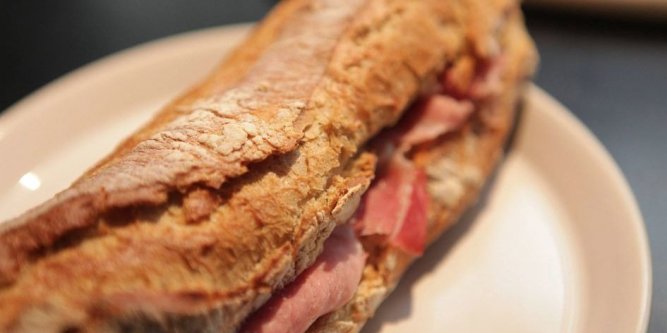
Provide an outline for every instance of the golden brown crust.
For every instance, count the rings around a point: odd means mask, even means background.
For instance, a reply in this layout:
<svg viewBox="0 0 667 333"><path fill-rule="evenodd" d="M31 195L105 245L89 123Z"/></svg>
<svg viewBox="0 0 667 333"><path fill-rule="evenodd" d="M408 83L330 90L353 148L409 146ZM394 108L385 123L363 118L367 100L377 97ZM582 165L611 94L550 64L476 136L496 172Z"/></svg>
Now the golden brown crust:
<svg viewBox="0 0 667 333"><path fill-rule="evenodd" d="M17 274L29 253L51 245L65 232L94 224L99 213L113 208L141 204L159 204L165 202L170 191L187 189L195 184L217 189L228 179L245 174L249 163L261 161L272 155L283 154L294 150L303 134L304 121L296 121L303 116L309 99L322 80L336 43L355 9L351 6L343 10L333 8L313 11L306 15L294 14L291 22L280 27L281 33L233 87L213 95L201 95L189 105L180 107L186 110L172 120L157 127L149 137L136 143L131 149L91 172L72 186L34 210L4 225L0 249L0 281L7 283ZM45 221L55 221L45 230L38 229ZM284 80L285 84L273 85L279 80ZM301 29L308 24L313 29Z"/></svg>
<svg viewBox="0 0 667 333"><path fill-rule="evenodd" d="M515 108L522 93L525 80L534 70L536 55L532 43L526 33L518 7L507 1L496 1L497 8L482 10L473 5L474 1L468 1L470 8L478 8L476 12L477 23L485 15L503 15L507 21L503 28L498 32L498 44L503 53L504 67L502 75L502 88L499 94L477 103L475 115L462 129L416 151L413 157L414 163L425 169L429 175L429 192L431 205L429 214L428 243L432 243L457 220L467 207L474 203L484 182L500 158L505 140L512 126ZM361 239L369 254L363 277L352 301L340 309L322 317L309 329L308 333L338 332L358 332L396 285L407 268L416 258L373 238ZM456 72L455 77L465 86L471 79L467 69L472 58L485 57L472 49L469 55L463 54L449 67ZM441 196L442 185L447 196ZM479 29L473 24L469 29ZM474 36L474 32L469 32L467 36Z"/></svg>
<svg viewBox="0 0 667 333"><path fill-rule="evenodd" d="M198 329L231 333L248 313L266 301L272 291L290 281L314 260L332 229L350 215L374 174L374 156L357 152L360 146L383 127L393 124L424 84L460 52L466 43L455 7L444 1L349 0L344 7L336 0L294 0L282 2L263 24L207 80L166 108L155 119L69 188L38 208L0 227L0 331L48 331L75 328L85 332L133 330L170 331Z"/></svg>

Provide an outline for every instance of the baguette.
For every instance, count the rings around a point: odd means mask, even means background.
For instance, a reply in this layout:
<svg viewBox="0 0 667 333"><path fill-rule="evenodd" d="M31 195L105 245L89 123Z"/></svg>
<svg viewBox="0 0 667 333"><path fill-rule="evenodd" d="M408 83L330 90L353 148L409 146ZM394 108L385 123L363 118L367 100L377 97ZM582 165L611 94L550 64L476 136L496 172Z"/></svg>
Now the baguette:
<svg viewBox="0 0 667 333"><path fill-rule="evenodd" d="M427 240L429 244L437 240L439 236L456 222L466 209L475 203L480 191L502 156L504 145L511 131L526 80L534 70L536 55L533 45L523 26L521 14L517 7L508 12L506 25L499 35L506 62L502 75L502 87L497 95L478 104L474 117L460 130L443 139L418 148L413 156L413 162L429 171L432 186L445 182L448 195L439 197L431 194ZM318 319L309 329L307 333L358 332L374 314L381 303L397 285L402 275L416 258L396 248L377 243L374 238L361 238L361 242L369 253L361 282L351 301L339 309Z"/></svg>
<svg viewBox="0 0 667 333"><path fill-rule="evenodd" d="M378 155L363 146L381 130L396 123L408 106L450 65L468 54L483 58L495 52L493 19L509 14L508 31L521 31L516 4L511 1L422 1L348 0L344 6L333 0L284 0L207 79L162 109L147 125L120 144L117 149L53 199L0 226L0 330L10 332L74 332L165 331L235 332L250 314L314 262L335 226L344 223L352 216L374 176ZM483 129L473 155L463 155L461 163L477 167L484 177L494 164L507 131L520 83L533 66L526 36L502 32L521 45L514 45L504 80L504 94L493 101L454 137L419 148L411 158L421 167L462 150L473 133ZM371 240L361 240L369 252L363 279L351 303L320 319L310 331L359 330L414 257ZM467 185L454 206L434 206L430 213L429 240L436 238L474 198L479 184Z"/></svg>

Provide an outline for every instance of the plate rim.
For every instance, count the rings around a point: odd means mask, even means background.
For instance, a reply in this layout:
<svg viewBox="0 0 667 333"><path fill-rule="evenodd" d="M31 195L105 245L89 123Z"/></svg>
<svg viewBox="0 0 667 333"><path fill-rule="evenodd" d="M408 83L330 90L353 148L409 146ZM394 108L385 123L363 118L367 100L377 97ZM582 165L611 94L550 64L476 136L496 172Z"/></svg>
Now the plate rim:
<svg viewBox="0 0 667 333"><path fill-rule="evenodd" d="M643 302L639 311L638 332L646 332L650 321L653 283L652 260L645 222L633 191L622 171L611 154L604 145L582 121L564 105L537 85L530 83L526 95L541 100L541 103L550 105L548 115L563 122L585 141L584 144L593 149L588 149L590 153L594 154L593 158L603 164L604 164L610 183L625 200L632 218L627 224L633 228L639 257L643 281L641 290Z"/></svg>
<svg viewBox="0 0 667 333"><path fill-rule="evenodd" d="M580 136L596 159L605 166L610 184L621 194L633 219L627 223L633 229L637 246L642 274L642 295L643 303L639 313L639 331L646 332L649 323L652 295L652 261L645 223L635 196L627 180L613 157L601 142L582 121L565 106L534 83L529 83L526 93L527 98L538 99L543 103L549 104L549 115L559 119ZM246 22L219 26L195 30L163 37L133 46L110 54L81 66L69 72L42 86L11 105L0 114L0 145L5 131L11 131L14 123L19 121L23 117L29 117L33 114L37 114L41 110L29 106L43 99L47 99L69 86L75 85L83 77L95 72L125 61L142 53L157 49L169 48L173 45L193 39L203 39L210 35L249 31L255 22Z"/></svg>

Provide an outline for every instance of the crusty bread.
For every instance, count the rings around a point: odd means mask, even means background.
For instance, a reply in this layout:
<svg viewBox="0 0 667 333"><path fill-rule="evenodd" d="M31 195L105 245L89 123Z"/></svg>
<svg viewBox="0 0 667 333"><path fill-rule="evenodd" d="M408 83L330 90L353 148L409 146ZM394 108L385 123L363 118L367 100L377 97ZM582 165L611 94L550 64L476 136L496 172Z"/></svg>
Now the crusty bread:
<svg viewBox="0 0 667 333"><path fill-rule="evenodd" d="M532 43L525 30L519 6L506 1L495 1L493 6L475 9L478 17L484 22L493 22L498 15L504 15L505 24L496 34L502 51L503 69L501 76L502 87L498 93L477 104L474 116L462 129L428 145L419 147L412 157L413 162L426 169L429 174L429 194L431 202L427 237L429 243L435 241L442 233L456 222L461 214L476 201L479 191L501 157L505 141L513 125L517 105L521 97L526 79L532 74L536 63L536 53ZM361 238L369 255L362 280L354 297L348 304L340 309L322 317L310 327L308 333L341 333L358 332L398 283L403 273L416 258L384 243L379 243L373 238ZM469 54L476 53L472 51L451 63L454 68L457 62L463 62ZM470 26L472 30L480 26Z"/></svg>
<svg viewBox="0 0 667 333"><path fill-rule="evenodd" d="M382 128L394 124L408 104L444 67L472 47L477 53L490 52L489 30L466 28L480 23L474 10L482 9L487 1L475 0L441 1L348 0L343 7L335 0L288 0L281 3L209 78L163 109L148 125L121 144L117 150L81 177L72 186L40 206L0 226L0 330L11 332L197 331L233 332L247 315L268 299L272 292L290 281L314 260L335 224L343 223L356 208L359 198L373 177L374 156L359 152L361 146Z"/></svg>

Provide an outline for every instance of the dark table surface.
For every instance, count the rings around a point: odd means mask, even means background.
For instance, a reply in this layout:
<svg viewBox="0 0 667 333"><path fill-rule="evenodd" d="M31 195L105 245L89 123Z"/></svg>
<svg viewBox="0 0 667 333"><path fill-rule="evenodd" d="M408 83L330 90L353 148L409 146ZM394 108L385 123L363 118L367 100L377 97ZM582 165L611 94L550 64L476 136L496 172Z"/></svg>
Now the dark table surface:
<svg viewBox="0 0 667 333"><path fill-rule="evenodd" d="M625 174L639 202L651 243L653 266L653 298L649 332L667 332L667 190L667 24L656 21L647 23L640 20L612 18L527 8L527 23L541 53L541 66L536 82L570 109L590 128L609 150ZM232 23L252 21L261 18L275 2L267 0L246 0L242 1L130 0L103 1L85 0L51 1L25 0L20 1L0 0L0 111L5 109L38 88L76 68L109 54L150 40L186 31Z"/></svg>

